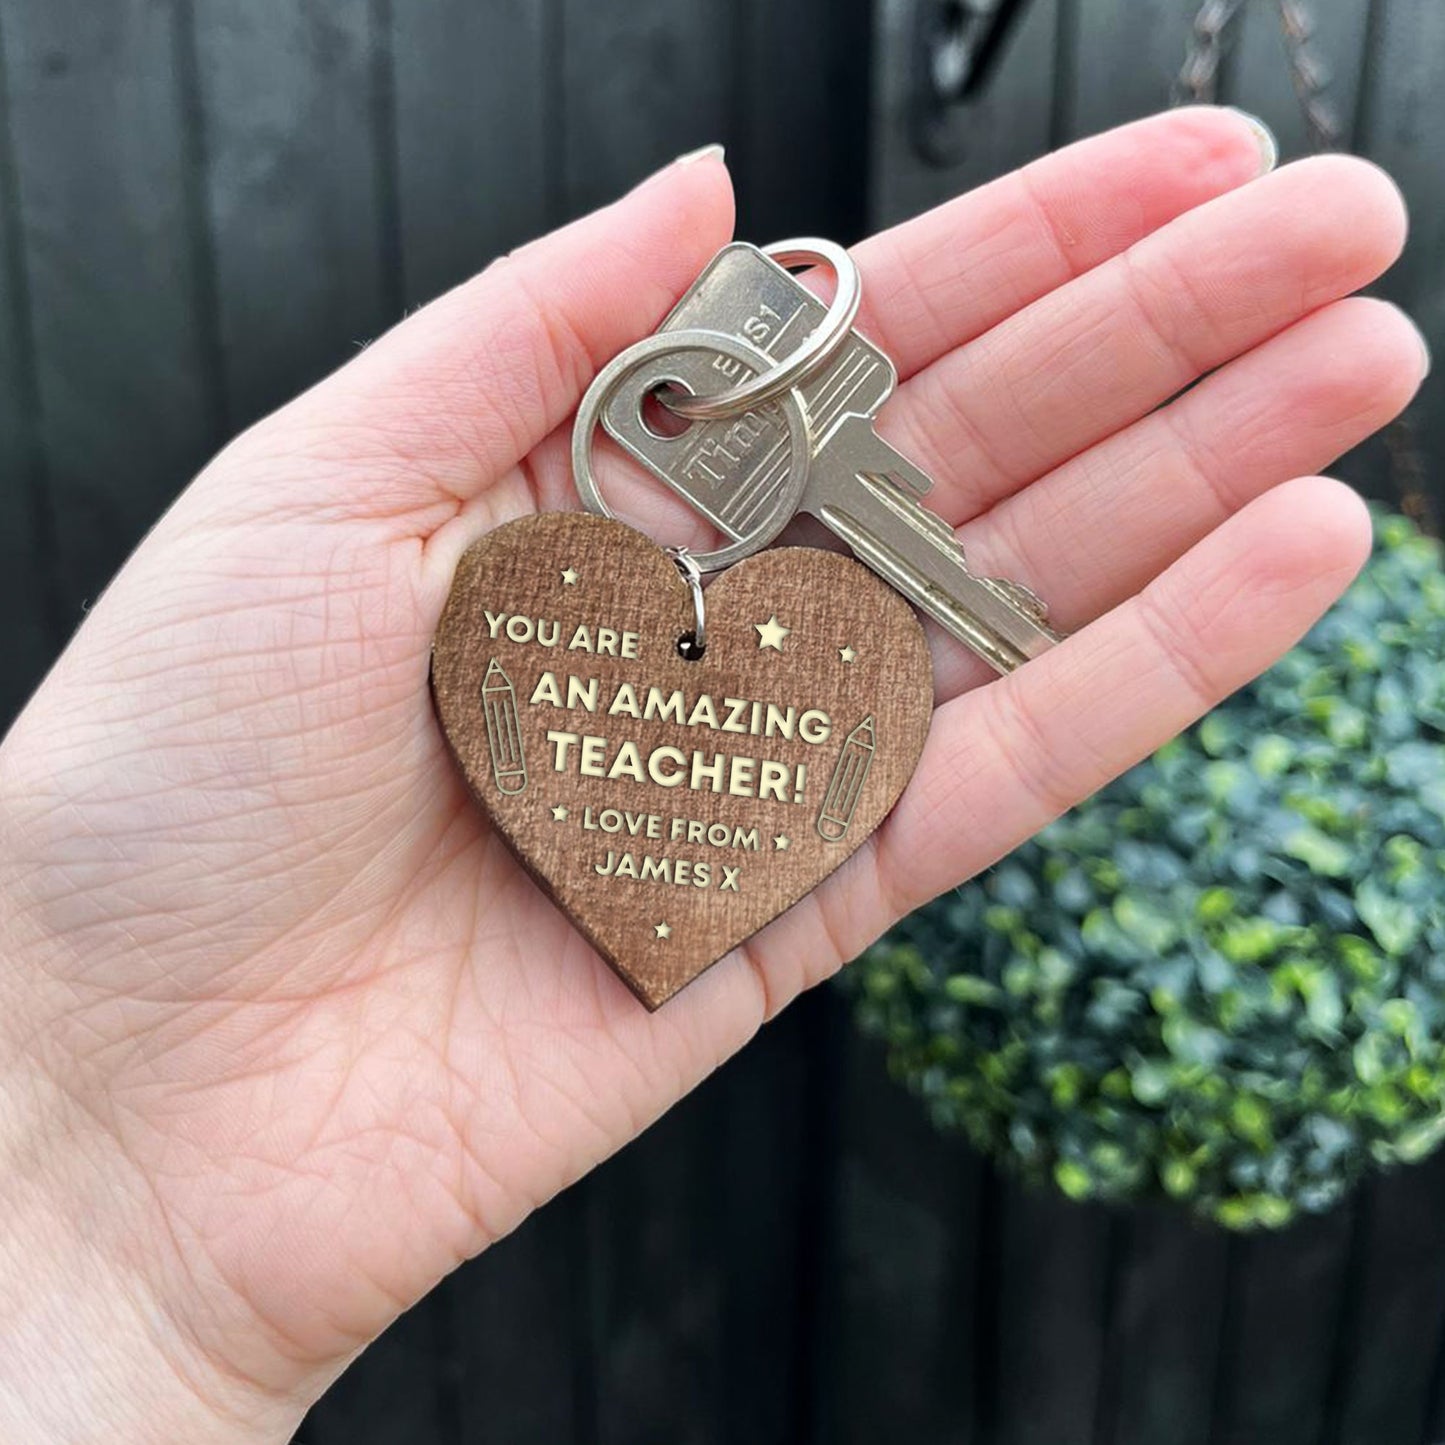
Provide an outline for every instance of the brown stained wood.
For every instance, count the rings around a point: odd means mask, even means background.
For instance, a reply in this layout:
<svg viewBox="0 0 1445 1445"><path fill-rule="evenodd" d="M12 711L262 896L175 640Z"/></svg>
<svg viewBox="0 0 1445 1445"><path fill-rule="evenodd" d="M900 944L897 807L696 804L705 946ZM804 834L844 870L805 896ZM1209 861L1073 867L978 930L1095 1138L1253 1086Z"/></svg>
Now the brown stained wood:
<svg viewBox="0 0 1445 1445"><path fill-rule="evenodd" d="M725 572L707 591L707 650L697 662L679 656L677 640L695 626L690 594L670 558L647 538L620 523L580 512L522 519L479 539L462 558L433 643L432 689L443 730L471 788L517 856L645 1004L654 1009L718 958L796 902L843 862L887 815L917 764L932 714L932 668L921 627L907 602L858 563L834 553L792 547L764 552ZM689 722L659 713L676 692ZM602 655L598 649L603 629L611 629L615 655ZM703 698L712 698L718 726L711 725Z"/></svg>

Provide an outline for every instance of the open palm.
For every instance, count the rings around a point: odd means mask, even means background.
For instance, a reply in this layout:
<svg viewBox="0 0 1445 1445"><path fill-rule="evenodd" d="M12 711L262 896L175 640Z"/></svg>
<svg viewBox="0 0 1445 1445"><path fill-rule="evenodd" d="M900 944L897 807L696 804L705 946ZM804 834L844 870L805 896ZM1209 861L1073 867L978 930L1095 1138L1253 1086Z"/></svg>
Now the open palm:
<svg viewBox="0 0 1445 1445"><path fill-rule="evenodd" d="M1070 148L857 248L866 293L859 327L896 359L902 383L879 428L939 479L935 501L981 569L1035 586L1073 638L1003 681L947 641L936 646L939 705L920 769L888 823L828 883L652 1016L644 1012L493 837L448 757L427 696L428 649L457 558L472 539L510 517L575 505L565 464L568 418L596 369L654 326L732 230L728 175L712 156L672 166L616 204L508 258L399 326L331 378L234 442L179 499L111 585L0 750L0 917L8 950L3 1020L15 1064L61 1122L51 1130L95 1258L116 1269L185 1387L237 1429L279 1439L350 1355L436 1280L645 1127L801 990L826 976L902 913L973 874L1174 733L1289 647L1348 582L1368 549L1368 519L1350 492L1309 475L1389 419L1412 396L1426 365L1413 327L1386 304L1347 296L1392 262L1403 240L1403 210L1390 182L1364 163L1330 157L1261 178L1256 137L1237 113L1196 109L1161 117Z"/></svg>

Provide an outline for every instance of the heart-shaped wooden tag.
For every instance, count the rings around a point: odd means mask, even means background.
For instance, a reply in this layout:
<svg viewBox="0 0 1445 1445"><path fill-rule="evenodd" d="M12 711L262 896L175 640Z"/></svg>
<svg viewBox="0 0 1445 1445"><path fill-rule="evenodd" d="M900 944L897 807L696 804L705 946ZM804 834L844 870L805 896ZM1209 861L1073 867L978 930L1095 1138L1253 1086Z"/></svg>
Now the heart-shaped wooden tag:
<svg viewBox="0 0 1445 1445"><path fill-rule="evenodd" d="M731 568L706 590L706 652L694 661L681 656L678 642L696 626L691 594L669 555L622 523L585 513L543 514L501 526L471 546L461 560L434 640L431 681L441 725L469 785L521 862L649 1008L658 1006L717 959L805 895L850 856L890 810L916 766L933 713L931 664L922 630L908 602L860 564L836 553L804 548L767 550Z"/></svg>

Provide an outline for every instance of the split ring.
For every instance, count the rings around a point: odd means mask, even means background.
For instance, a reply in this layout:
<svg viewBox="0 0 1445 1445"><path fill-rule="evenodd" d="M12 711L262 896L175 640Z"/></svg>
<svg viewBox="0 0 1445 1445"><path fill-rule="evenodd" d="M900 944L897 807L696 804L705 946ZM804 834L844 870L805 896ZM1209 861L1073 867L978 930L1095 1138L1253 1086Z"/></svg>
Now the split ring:
<svg viewBox="0 0 1445 1445"><path fill-rule="evenodd" d="M571 454L574 481L584 506L595 514L616 518L599 487L591 463L592 441L602 413L619 384L650 365L652 371L641 378L640 392L650 392L670 375L667 361L678 353L696 351L721 355L760 372L770 364L766 353L741 338L705 329L655 333L627 348L598 373L583 398L573 428ZM710 551L689 553L696 566L704 573L719 571L761 550L774 541L794 515L803 496L811 458L811 444L805 412L796 392L789 389L774 399L788 432L789 465L761 527L750 535L734 537L731 543ZM697 504L674 484L673 489L693 506Z"/></svg>
<svg viewBox="0 0 1445 1445"><path fill-rule="evenodd" d="M808 379L829 362L851 329L861 303L861 278L856 264L844 247L822 238L804 238L773 243L761 250L782 269L821 264L833 271L838 288L823 320L794 351L747 381L712 395L690 395L675 388L667 389L658 397L672 412L688 420L716 420L746 412L749 408L776 400Z"/></svg>

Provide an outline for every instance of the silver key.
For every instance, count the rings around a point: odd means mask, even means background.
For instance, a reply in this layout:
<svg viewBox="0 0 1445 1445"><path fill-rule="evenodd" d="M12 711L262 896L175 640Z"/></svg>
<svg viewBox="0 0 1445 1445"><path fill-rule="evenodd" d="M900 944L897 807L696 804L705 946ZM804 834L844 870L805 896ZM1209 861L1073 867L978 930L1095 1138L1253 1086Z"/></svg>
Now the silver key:
<svg viewBox="0 0 1445 1445"><path fill-rule="evenodd" d="M932 489L932 478L875 433L872 419L895 388L896 374L889 358L854 332L833 362L799 389L809 423L811 458L798 509L815 516L896 589L999 671L1007 672L1062 639L1047 624L1046 607L1029 589L1011 581L974 576L950 527L918 501ZM775 405L728 420L697 424L674 437L660 437L643 421L640 396L621 390L603 411L604 426L621 445L729 536L744 537L769 517L769 504L779 497L787 466L786 422ZM766 351L789 349L823 318L824 307L804 286L754 248L738 243L720 253L659 328L719 330L741 336ZM679 359L677 380L694 390L707 391L733 384L748 373L726 357L708 359L696 353Z"/></svg>
<svg viewBox="0 0 1445 1445"><path fill-rule="evenodd" d="M657 435L644 421L638 389L623 386L602 410L603 427L620 445L734 541L763 530L773 515L787 487L790 446L786 420L776 403L734 417L692 425L676 436ZM785 355L822 319L825 308L793 277L751 245L736 242L720 251L660 326L659 331L705 329L737 335L770 355ZM894 390L897 377L889 357L854 332L827 365L797 389L815 437L849 410L872 416ZM679 353L672 379L699 393L716 392L752 374L747 368L726 357Z"/></svg>
<svg viewBox="0 0 1445 1445"><path fill-rule="evenodd" d="M869 416L846 414L815 445L799 510L817 517L863 561L951 634L1001 672L1008 672L1062 639L1048 625L1045 605L1032 591L1012 581L979 577L968 571L963 549L948 524L916 500L932 485L929 476L876 434Z"/></svg>

